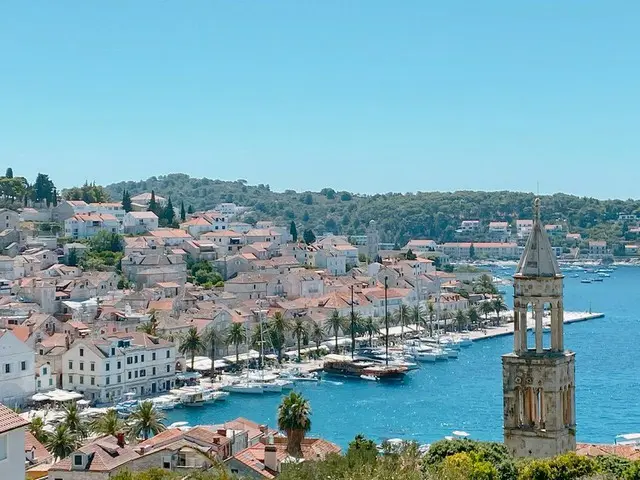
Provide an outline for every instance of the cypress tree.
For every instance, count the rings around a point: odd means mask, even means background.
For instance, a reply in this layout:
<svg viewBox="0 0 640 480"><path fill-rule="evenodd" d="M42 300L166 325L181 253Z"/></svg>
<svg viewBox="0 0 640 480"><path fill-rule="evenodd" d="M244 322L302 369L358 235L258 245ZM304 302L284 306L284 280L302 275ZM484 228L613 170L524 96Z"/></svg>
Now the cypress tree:
<svg viewBox="0 0 640 480"><path fill-rule="evenodd" d="M187 211L188 214L193 214L195 211L192 205L189 205Z"/></svg>
<svg viewBox="0 0 640 480"><path fill-rule="evenodd" d="M148 205L148 209L146 210L153 212L157 214L158 206L156 201L154 189L151 192L151 197ZM159 218L162 215L158 215Z"/></svg>
<svg viewBox="0 0 640 480"><path fill-rule="evenodd" d="M297 233L297 229L294 221L291 221L290 228L290 232L289 232L292 237L293 242L297 242L298 235Z"/></svg>
<svg viewBox="0 0 640 480"><path fill-rule="evenodd" d="M180 210L180 218L183 223L186 219L186 213L184 205L184 204L183 200L181 203Z"/></svg>
<svg viewBox="0 0 640 480"><path fill-rule="evenodd" d="M169 197L166 205L163 212L163 217L166 221L168 225L170 225L174 223L175 219L175 214L171 199L170 197Z"/></svg>
<svg viewBox="0 0 640 480"><path fill-rule="evenodd" d="M13 178L13 172L11 167L10 167L8 168L7 169L5 175L6 178Z"/></svg>
<svg viewBox="0 0 640 480"><path fill-rule="evenodd" d="M130 193L124 189L123 193L122 202L122 206L125 212L129 212L132 211L132 203Z"/></svg>

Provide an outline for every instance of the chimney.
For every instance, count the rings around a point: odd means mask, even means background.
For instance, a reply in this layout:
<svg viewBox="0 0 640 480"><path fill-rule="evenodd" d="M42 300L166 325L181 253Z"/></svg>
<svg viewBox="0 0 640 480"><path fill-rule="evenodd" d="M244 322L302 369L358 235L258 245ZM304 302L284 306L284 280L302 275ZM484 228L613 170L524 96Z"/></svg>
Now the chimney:
<svg viewBox="0 0 640 480"><path fill-rule="evenodd" d="M268 425L264 424L263 424L259 426L260 431L265 437L269 430L268 428Z"/></svg>
<svg viewBox="0 0 640 480"><path fill-rule="evenodd" d="M124 448L125 446L125 436L123 432L120 432L116 434L117 441L117 445L121 448Z"/></svg>
<svg viewBox="0 0 640 480"><path fill-rule="evenodd" d="M277 455L277 451L275 445L265 445L264 460L264 464L265 468L275 472L279 472L278 466Z"/></svg>
<svg viewBox="0 0 640 480"><path fill-rule="evenodd" d="M226 429L222 428L221 429L217 429L217 432L215 432L219 435L227 437L226 436Z"/></svg>

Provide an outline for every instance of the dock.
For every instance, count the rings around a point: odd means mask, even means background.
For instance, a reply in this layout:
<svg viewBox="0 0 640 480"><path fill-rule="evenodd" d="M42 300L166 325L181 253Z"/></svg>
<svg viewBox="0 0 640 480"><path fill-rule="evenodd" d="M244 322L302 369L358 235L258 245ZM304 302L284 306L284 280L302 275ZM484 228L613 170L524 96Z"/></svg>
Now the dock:
<svg viewBox="0 0 640 480"><path fill-rule="evenodd" d="M511 323L498 327L489 327L485 330L479 330L471 331L469 334L473 341L476 341L508 335L512 335L514 327L513 323ZM605 317L605 313L576 312L564 311L564 323L568 324L586 321ZM535 322L530 311L528 321L528 330L532 330L534 326ZM505 317L513 317L513 312L505 312Z"/></svg>

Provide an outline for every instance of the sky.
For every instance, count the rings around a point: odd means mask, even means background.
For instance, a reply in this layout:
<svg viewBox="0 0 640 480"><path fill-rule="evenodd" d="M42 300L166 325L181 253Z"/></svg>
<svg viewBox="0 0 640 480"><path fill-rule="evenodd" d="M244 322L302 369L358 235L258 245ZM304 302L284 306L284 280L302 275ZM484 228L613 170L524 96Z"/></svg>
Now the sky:
<svg viewBox="0 0 640 480"><path fill-rule="evenodd" d="M564 192L603 198L637 198L640 169L640 1L595 0L401 0L150 0L68 1L3 0L0 4L0 162L32 181L38 172L48 173L58 187L69 187L87 180L102 184L179 172L195 176L269 184L272 190L318 190L324 187L366 193L472 189Z"/></svg>

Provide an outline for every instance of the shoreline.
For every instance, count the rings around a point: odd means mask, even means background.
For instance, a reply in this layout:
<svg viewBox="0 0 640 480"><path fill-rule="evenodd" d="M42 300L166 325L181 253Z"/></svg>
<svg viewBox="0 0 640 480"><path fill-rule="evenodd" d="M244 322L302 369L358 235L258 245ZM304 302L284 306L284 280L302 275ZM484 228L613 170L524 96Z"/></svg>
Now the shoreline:
<svg viewBox="0 0 640 480"><path fill-rule="evenodd" d="M469 333L469 335L474 342L503 336L512 335L514 331L513 323L511 323L498 327L490 327L484 332L475 330ZM577 312L573 311L564 311L564 324L568 324L586 321L605 317L604 313ZM532 330L534 326L534 320L530 317L528 320L528 326L527 330ZM512 312L505 312L507 317L511 314L512 317Z"/></svg>

